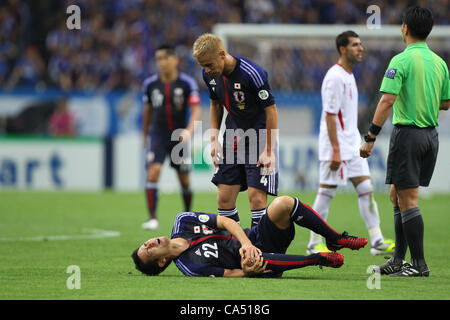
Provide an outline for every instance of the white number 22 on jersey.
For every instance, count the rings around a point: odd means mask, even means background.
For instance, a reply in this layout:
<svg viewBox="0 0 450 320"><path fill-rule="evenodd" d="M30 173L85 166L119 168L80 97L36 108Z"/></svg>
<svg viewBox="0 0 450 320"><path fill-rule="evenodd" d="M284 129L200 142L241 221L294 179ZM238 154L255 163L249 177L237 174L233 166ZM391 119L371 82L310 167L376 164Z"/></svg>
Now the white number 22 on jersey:
<svg viewBox="0 0 450 320"><path fill-rule="evenodd" d="M212 243L214 244L210 244L206 243L202 245L202 248L204 257L209 258L212 256L213 257L217 259L218 257L218 247L216 242Z"/></svg>

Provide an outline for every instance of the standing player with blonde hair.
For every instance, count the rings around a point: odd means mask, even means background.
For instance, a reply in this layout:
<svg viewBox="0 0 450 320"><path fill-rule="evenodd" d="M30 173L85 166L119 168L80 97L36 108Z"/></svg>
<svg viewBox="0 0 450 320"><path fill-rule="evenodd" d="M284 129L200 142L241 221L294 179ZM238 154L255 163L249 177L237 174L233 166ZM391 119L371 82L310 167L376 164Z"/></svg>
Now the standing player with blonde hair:
<svg viewBox="0 0 450 320"><path fill-rule="evenodd" d="M234 56L226 51L220 38L212 34L207 33L200 36L193 45L193 56L203 69L203 78L209 90L210 104L211 154L216 170L211 182L218 186L218 211L220 215L227 216L239 222L238 212L236 208L236 200L239 192L247 189L252 213L252 226L257 224L266 211L267 203L267 194L277 195L278 184L277 161L277 133L278 129L277 110L268 79L267 72L258 65L244 57ZM218 136L225 108L228 113L225 123L227 129L224 135L223 148L219 143ZM233 133L230 138L229 132ZM245 154L240 153L243 149Z"/></svg>
<svg viewBox="0 0 450 320"><path fill-rule="evenodd" d="M336 37L336 46L340 56L338 62L329 69L323 81L321 91L323 109L321 119L319 140L320 184L313 208L323 219L327 219L330 202L336 194L337 186L346 184L350 179L358 194L358 202L361 215L369 232L371 243L371 250L372 255L392 254L395 246L392 240L384 239L380 227L379 213L374 197L367 160L359 156L359 149L361 138L357 125L358 107L358 92L355 79L352 70L354 65L362 60L363 48L359 37L354 31L346 31ZM312 232L307 248L308 253L325 252L328 250L323 243L320 235Z"/></svg>

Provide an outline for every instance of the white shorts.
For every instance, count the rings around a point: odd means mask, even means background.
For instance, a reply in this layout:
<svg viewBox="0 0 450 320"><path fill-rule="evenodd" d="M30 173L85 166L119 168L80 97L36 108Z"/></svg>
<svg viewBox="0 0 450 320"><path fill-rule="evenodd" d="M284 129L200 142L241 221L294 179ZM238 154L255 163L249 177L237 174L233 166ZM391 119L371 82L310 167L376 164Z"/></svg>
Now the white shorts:
<svg viewBox="0 0 450 320"><path fill-rule="evenodd" d="M331 161L320 161L320 173L319 183L329 185L346 185L349 178L359 177L366 176L370 176L370 173L368 164L367 159L358 156L350 160L343 160L339 169L335 171L330 170L330 165Z"/></svg>

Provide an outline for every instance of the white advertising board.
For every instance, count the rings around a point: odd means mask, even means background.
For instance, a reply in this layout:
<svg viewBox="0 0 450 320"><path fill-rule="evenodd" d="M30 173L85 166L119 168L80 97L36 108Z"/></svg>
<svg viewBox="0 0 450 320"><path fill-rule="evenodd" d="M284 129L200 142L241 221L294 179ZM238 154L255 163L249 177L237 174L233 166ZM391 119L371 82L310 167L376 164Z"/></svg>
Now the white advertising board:
<svg viewBox="0 0 450 320"><path fill-rule="evenodd" d="M104 146L102 140L76 140L18 139L0 139L0 189L17 189L50 190L58 189L65 190L102 190L104 185Z"/></svg>

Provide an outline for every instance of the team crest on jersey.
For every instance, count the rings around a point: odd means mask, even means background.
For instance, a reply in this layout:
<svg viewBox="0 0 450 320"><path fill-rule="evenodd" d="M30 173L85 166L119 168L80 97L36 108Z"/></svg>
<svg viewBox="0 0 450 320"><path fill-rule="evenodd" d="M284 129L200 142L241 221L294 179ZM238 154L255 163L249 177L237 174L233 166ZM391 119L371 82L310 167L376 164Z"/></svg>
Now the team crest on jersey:
<svg viewBox="0 0 450 320"><path fill-rule="evenodd" d="M262 100L267 100L269 96L269 94L267 90L260 90L258 93L259 98Z"/></svg>
<svg viewBox="0 0 450 320"><path fill-rule="evenodd" d="M178 87L174 89L174 98L173 96L174 104L175 104L178 111L182 110L184 102L184 90L181 88Z"/></svg>
<svg viewBox="0 0 450 320"><path fill-rule="evenodd" d="M203 234L208 235L214 233L214 230L213 230L209 228L205 225L202 225L202 230Z"/></svg>
<svg viewBox="0 0 450 320"><path fill-rule="evenodd" d="M243 91L236 91L233 93L235 100L236 101L241 104L245 101L245 95Z"/></svg>
<svg viewBox="0 0 450 320"><path fill-rule="evenodd" d="M157 108L163 105L164 96L160 91L159 89L154 89L151 94L151 103L153 108Z"/></svg>
<svg viewBox="0 0 450 320"><path fill-rule="evenodd" d="M196 233L196 234L201 232L200 227L201 226L194 226L194 233Z"/></svg>
<svg viewBox="0 0 450 320"><path fill-rule="evenodd" d="M208 221L209 221L209 216L207 215L199 215L198 218L200 222L204 223Z"/></svg>
<svg viewBox="0 0 450 320"><path fill-rule="evenodd" d="M390 79L394 79L395 75L396 75L397 69L391 68L387 70L385 76L385 77Z"/></svg>

